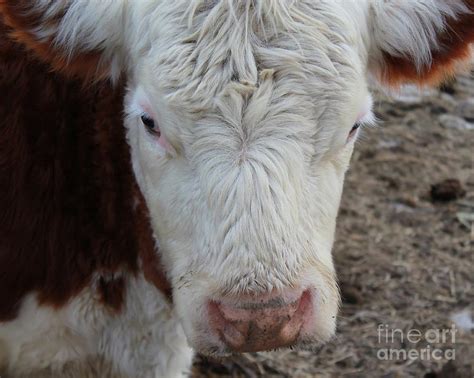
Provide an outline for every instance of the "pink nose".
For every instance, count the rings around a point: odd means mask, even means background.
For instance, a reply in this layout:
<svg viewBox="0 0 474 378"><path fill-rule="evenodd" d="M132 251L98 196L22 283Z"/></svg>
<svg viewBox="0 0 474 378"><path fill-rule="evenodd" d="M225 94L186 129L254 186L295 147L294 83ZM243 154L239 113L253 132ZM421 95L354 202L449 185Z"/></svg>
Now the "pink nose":
<svg viewBox="0 0 474 378"><path fill-rule="evenodd" d="M311 296L309 291L305 291L295 300L288 303L278 299L274 299L262 301L258 297L249 302L231 305L213 301L209 302L208 306L210 325L224 343L232 350L236 352L254 352L290 346L296 342L304 322L311 315Z"/></svg>

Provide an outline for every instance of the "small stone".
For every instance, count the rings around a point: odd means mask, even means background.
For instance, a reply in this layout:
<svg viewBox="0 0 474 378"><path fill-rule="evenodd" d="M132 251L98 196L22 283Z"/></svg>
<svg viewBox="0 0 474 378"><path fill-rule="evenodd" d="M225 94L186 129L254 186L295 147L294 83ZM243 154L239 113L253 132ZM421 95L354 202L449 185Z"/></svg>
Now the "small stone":
<svg viewBox="0 0 474 378"><path fill-rule="evenodd" d="M351 286L341 285L341 292L342 302L346 304L350 304L353 305L363 303L363 297L360 291L356 288Z"/></svg>
<svg viewBox="0 0 474 378"><path fill-rule="evenodd" d="M401 144L401 142L397 140L393 139L383 139L378 142L377 147L379 149L393 149L399 147Z"/></svg>
<svg viewBox="0 0 474 378"><path fill-rule="evenodd" d="M400 91L396 97L396 100L401 103L409 104L414 105L423 103L426 99L426 98L430 96L434 96L438 94L437 90L431 88L427 88L421 89L419 87L412 85L406 85L401 88Z"/></svg>
<svg viewBox="0 0 474 378"><path fill-rule="evenodd" d="M452 82L447 82L442 84L439 88L440 91L444 93L446 93L450 95L454 95L456 92L455 85L455 81L450 81Z"/></svg>
<svg viewBox="0 0 474 378"><path fill-rule="evenodd" d="M469 98L458 105L457 110L457 114L464 119L469 122L474 122L474 98Z"/></svg>
<svg viewBox="0 0 474 378"><path fill-rule="evenodd" d="M460 117L454 115L448 114L443 114L438 117L439 121L443 127L448 128L460 130L474 130L474 123L470 123L468 122L464 119Z"/></svg>
<svg viewBox="0 0 474 378"><path fill-rule="evenodd" d="M454 95L456 93L456 89L455 86L456 82L455 80L451 80L453 81L443 83L439 88L439 89L442 93L446 93L450 95Z"/></svg>
<svg viewBox="0 0 474 378"><path fill-rule="evenodd" d="M469 332L473 330L474 330L474 322L471 313L469 309L465 309L465 310L457 312L457 313L451 315L450 319L454 322L459 329L464 332Z"/></svg>
<svg viewBox="0 0 474 378"><path fill-rule="evenodd" d="M445 202L455 200L464 196L466 192L461 183L458 179L447 179L439 183L432 185L430 194L433 201L441 202Z"/></svg>

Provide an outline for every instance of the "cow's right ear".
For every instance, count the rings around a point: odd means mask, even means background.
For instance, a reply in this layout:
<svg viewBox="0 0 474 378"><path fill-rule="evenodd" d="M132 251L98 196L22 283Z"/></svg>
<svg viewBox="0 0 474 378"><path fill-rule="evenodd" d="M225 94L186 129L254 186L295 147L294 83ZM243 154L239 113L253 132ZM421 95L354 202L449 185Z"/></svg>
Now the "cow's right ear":
<svg viewBox="0 0 474 378"><path fill-rule="evenodd" d="M124 29L127 1L119 0L100 0L96 1L80 0L0 0L0 14L3 18L3 22L11 28L12 37L23 44L40 58L50 64L54 69L72 76L79 76L88 80L97 80L105 78L117 79L124 69L125 51L123 51Z"/></svg>

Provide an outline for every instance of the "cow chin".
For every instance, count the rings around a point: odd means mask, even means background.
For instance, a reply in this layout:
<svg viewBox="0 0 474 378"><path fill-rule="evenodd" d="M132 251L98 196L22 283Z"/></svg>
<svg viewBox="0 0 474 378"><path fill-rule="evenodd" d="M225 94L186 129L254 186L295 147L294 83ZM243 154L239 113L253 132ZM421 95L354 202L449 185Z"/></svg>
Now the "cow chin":
<svg viewBox="0 0 474 378"><path fill-rule="evenodd" d="M314 350L330 339L335 334L336 320L340 299L335 279L332 275L323 279L322 275L313 273L310 280L303 280L301 285L290 289L255 295L251 294L221 297L209 294L212 290L201 283L192 283L186 287L174 291L174 302L190 345L199 353L215 357L225 357L235 353L265 351L288 347L307 350Z"/></svg>

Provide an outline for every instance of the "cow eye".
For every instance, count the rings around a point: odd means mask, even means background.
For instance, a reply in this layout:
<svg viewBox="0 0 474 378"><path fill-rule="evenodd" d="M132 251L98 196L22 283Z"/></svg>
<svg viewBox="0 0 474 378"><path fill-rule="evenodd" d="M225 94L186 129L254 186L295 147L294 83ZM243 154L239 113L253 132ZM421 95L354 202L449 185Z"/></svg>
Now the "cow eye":
<svg viewBox="0 0 474 378"><path fill-rule="evenodd" d="M351 129L349 134L349 138L353 137L356 133L359 128L360 128L361 124L362 123L358 122L354 124Z"/></svg>
<svg viewBox="0 0 474 378"><path fill-rule="evenodd" d="M146 127L147 131L155 135L160 135L160 131L154 120L148 115L146 114L144 114L141 116L141 120L145 127Z"/></svg>

